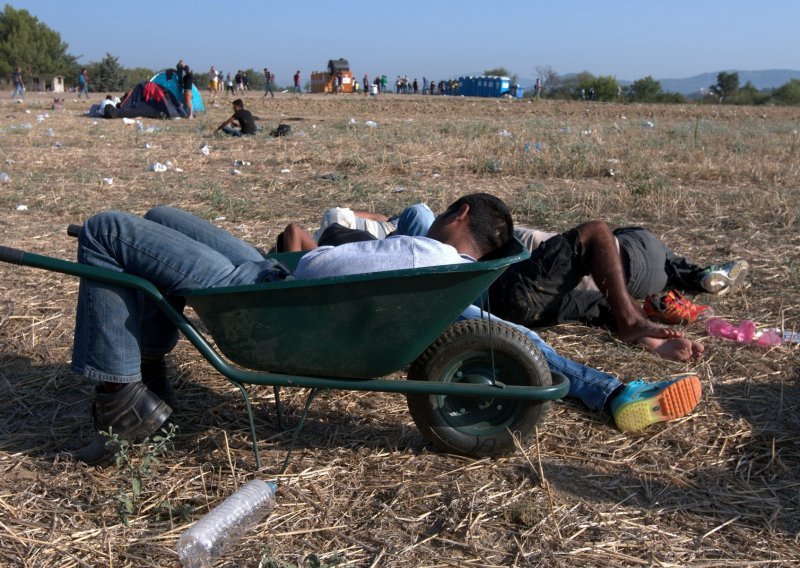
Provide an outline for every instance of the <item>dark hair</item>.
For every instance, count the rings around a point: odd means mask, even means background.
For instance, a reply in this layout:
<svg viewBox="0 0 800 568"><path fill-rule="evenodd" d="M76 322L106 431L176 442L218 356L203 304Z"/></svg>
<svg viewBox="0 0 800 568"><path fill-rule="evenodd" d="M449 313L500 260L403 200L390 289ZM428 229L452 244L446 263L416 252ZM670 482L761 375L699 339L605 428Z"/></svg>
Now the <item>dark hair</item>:
<svg viewBox="0 0 800 568"><path fill-rule="evenodd" d="M501 199L486 193L474 193L462 197L449 206L445 214L456 213L466 203L469 207L469 230L483 256L502 246L513 238L513 221L510 213L506 205Z"/></svg>
<svg viewBox="0 0 800 568"><path fill-rule="evenodd" d="M236 106L240 106L243 107L243 101L240 99L234 99L236 100L232 101L232 105Z"/></svg>

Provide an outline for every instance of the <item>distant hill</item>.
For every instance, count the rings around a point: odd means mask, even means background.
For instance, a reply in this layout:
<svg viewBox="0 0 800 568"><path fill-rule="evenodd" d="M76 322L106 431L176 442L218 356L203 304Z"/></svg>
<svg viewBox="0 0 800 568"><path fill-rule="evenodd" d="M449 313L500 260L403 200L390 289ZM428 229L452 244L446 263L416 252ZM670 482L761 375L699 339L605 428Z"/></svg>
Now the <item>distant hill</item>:
<svg viewBox="0 0 800 568"><path fill-rule="evenodd" d="M740 87L750 81L758 90L775 89L793 79L800 79L800 70L777 69L773 70L746 71L724 70L728 72L736 71L739 75ZM711 85L716 84L718 71L714 71L680 79L666 78L658 79L664 91L680 93L686 95L698 95L702 89L707 91ZM536 78L519 77L519 81L522 87L527 90L533 87ZM631 80L617 78L619 84L623 86L631 84ZM562 79L576 75L573 73L561 74Z"/></svg>
<svg viewBox="0 0 800 568"><path fill-rule="evenodd" d="M736 71L739 76L741 87L749 81L759 90L771 89L776 88L793 79L800 79L800 71L794 70L777 69L775 70L747 71ZM658 79L664 91L681 93L687 95L698 94L701 89L708 90L709 86L716 84L718 72L711 72L681 79ZM735 70L725 70L730 73Z"/></svg>

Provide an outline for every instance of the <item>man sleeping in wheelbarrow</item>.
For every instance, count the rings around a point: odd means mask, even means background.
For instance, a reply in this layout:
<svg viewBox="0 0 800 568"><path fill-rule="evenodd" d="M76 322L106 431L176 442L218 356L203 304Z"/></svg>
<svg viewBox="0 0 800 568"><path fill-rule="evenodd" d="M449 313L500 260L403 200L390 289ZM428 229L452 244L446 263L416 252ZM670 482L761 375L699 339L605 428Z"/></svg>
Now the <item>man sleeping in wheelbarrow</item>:
<svg viewBox="0 0 800 568"><path fill-rule="evenodd" d="M113 454L101 432L112 430L123 438L135 440L151 435L167 420L177 402L166 373L165 355L175 346L178 337L176 327L136 290L82 278L79 291L72 362L73 370L97 383L93 409L93 423L98 434L90 445L77 452L77 457L89 464L108 464ZM290 275L287 269L273 259L265 259L257 249L191 214L169 207L157 207L142 217L115 211L104 211L87 220L79 236L78 262L142 276L172 298L178 309L183 307L177 293L192 289L242 285L280 280ZM301 259L293 277L312 278L471 262L484 256L512 239L513 223L504 202L488 194L471 194L458 200L436 219L425 237L400 236L321 249ZM675 418L690 413L700 398L700 382L694 375L649 385L638 382L626 386L615 378L557 356L553 350L539 340L551 366L576 382L575 393L595 411L610 405L620 426L625 428L622 418L642 405L652 406L665 396L683 400L669 415L654 415L653 421ZM629 332L660 340L674 339L680 334L648 322L641 314L629 314Z"/></svg>

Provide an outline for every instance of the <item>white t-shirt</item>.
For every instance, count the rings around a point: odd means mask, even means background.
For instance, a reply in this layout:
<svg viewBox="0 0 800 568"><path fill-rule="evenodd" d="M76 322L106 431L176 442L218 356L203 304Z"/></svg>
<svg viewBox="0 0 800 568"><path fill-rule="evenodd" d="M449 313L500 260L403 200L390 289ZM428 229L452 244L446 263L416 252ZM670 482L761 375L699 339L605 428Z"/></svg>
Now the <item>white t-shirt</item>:
<svg viewBox="0 0 800 568"><path fill-rule="evenodd" d="M311 279L424 267L475 262L472 258L466 255L460 255L454 247L426 237L413 237L399 235L380 240L366 241L343 244L335 247L323 246L308 252L300 260L294 272L295 279Z"/></svg>
<svg viewBox="0 0 800 568"><path fill-rule="evenodd" d="M321 221L319 230L314 233L313 238L317 242L323 233L331 224L336 223L347 228L365 231L380 239L385 238L396 230L396 224L386 221L379 221L358 217L352 209L348 208L334 207L325 211Z"/></svg>

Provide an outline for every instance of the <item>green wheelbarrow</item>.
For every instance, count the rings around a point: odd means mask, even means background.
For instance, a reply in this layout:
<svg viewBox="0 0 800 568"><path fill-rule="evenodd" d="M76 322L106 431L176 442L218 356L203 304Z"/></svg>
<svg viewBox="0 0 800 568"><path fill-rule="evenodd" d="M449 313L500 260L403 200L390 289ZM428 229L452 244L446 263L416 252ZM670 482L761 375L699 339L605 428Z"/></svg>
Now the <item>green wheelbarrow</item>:
<svg viewBox="0 0 800 568"><path fill-rule="evenodd" d="M214 368L240 389L246 406L257 468L261 466L251 404L245 384L273 386L279 421L282 425L279 387L311 388L284 464L284 470L314 396L323 390L336 389L405 393L411 416L425 438L444 451L475 457L500 455L514 451L516 434L524 441L530 439L549 402L567 394L570 384L564 376L550 373L542 354L520 331L487 319L454 322L465 308L481 295L509 264L528 258L529 252L515 240L491 259L478 262L310 280L291 280L245 286L193 290L182 294L208 330L214 345L148 280L132 275L0 246L0 261L34 267L136 289L150 297ZM293 269L302 253L272 255ZM407 380L381 378L409 367Z"/></svg>

